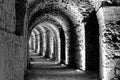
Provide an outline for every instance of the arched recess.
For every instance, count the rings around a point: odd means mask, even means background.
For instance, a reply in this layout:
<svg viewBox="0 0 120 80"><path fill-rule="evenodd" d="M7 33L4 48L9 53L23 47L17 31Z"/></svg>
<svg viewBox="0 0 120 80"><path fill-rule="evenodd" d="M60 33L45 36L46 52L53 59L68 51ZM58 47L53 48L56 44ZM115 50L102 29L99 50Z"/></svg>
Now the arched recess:
<svg viewBox="0 0 120 80"><path fill-rule="evenodd" d="M84 3L84 6L83 3L81 1L71 0L64 1L62 0L52 1L54 0L44 0L43 2L39 1L36 0L31 3L30 4L29 9L28 7L28 12L29 20L28 20L30 24L29 23L29 28L30 30L30 26L36 21L38 20L36 20L39 16L39 19L44 17L41 17L47 14L50 14L50 15L47 15L48 21L49 20L53 19L51 20L55 21L61 25L65 33L66 38L67 42L67 55L69 52L69 57L68 61L69 66L80 68L80 69L85 70L85 36L84 23L82 23L82 21L85 15L86 17L87 11L88 13L91 7ZM51 14L54 17L49 18ZM42 22L42 19L41 20Z"/></svg>
<svg viewBox="0 0 120 80"><path fill-rule="evenodd" d="M36 39L36 48L35 52L38 53L39 53L40 45L40 35L38 34L40 34L38 30L36 29L31 30L35 33Z"/></svg>

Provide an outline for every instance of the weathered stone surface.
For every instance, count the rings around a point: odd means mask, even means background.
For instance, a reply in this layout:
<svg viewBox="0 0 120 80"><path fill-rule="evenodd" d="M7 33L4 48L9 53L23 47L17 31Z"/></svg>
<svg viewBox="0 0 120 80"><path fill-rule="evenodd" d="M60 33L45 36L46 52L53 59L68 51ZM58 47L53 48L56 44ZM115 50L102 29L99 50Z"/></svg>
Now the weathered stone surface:
<svg viewBox="0 0 120 80"><path fill-rule="evenodd" d="M102 78L104 80L110 80L116 78L120 79L119 78L119 74L118 76L119 70L119 66L120 56L119 51L120 53L120 45L119 47L120 41L119 37L120 31L119 26L120 26L119 22L120 16L120 7L116 7L115 6L111 7L104 7L99 10L97 16L98 14L98 18L100 27L100 43L101 53L100 53L102 61L101 59L101 71L103 71Z"/></svg>
<svg viewBox="0 0 120 80"><path fill-rule="evenodd" d="M26 63L26 59L27 59L26 55L25 54L27 51L27 47L26 43L28 42L24 41L28 39L25 39L25 36L22 36L20 37L14 34L16 26L15 27L16 23L15 6L15 0L0 0L0 80L23 80L24 78L25 65L26 66L24 63ZM25 60L25 56L26 58Z"/></svg>

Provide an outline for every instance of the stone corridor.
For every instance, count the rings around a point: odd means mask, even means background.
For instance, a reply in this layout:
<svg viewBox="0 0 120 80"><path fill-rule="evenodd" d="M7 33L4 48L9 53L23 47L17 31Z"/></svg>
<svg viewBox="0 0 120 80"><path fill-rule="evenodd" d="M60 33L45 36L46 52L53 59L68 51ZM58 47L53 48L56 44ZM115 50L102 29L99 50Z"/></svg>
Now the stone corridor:
<svg viewBox="0 0 120 80"><path fill-rule="evenodd" d="M0 80L120 80L120 0L0 0Z"/></svg>
<svg viewBox="0 0 120 80"><path fill-rule="evenodd" d="M78 69L72 68L67 67L67 66L56 63L54 62L56 61L47 60L47 59L33 54L31 57L32 58L31 63L31 65L30 70L29 68L25 76L25 80L99 80L99 73L94 71L94 72L89 71L88 73L88 71L86 72L83 71Z"/></svg>

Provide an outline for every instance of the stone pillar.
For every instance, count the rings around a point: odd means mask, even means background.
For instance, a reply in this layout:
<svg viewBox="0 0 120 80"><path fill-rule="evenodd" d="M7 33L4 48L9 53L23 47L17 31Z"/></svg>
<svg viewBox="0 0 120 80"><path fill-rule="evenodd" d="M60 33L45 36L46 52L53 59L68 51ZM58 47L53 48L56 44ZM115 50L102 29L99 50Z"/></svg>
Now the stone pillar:
<svg viewBox="0 0 120 80"><path fill-rule="evenodd" d="M101 80L119 80L120 78L120 7L118 6L104 6L100 8L99 8L97 13L99 25L100 33L100 39L99 37L100 41L100 70Z"/></svg>

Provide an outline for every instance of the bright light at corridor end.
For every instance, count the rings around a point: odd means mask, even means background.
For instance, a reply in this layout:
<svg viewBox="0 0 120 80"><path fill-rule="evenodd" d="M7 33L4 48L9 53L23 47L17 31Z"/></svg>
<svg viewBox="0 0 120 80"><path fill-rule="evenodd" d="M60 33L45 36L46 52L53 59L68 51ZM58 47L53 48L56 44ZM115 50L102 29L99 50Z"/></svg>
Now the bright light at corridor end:
<svg viewBox="0 0 120 80"><path fill-rule="evenodd" d="M82 58L81 56L82 64L81 62L82 66L82 70L85 71L86 69L86 67L85 62L86 64L85 57L85 50L82 50L81 52L82 54Z"/></svg>

